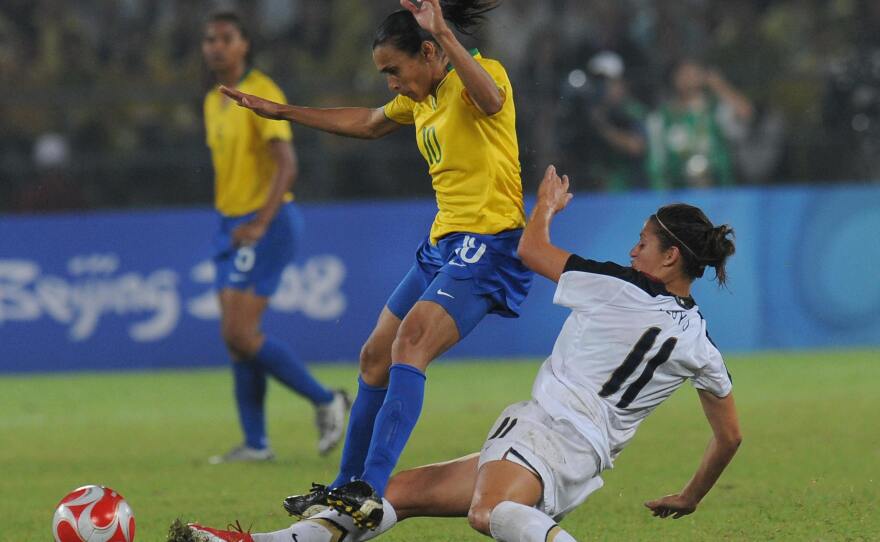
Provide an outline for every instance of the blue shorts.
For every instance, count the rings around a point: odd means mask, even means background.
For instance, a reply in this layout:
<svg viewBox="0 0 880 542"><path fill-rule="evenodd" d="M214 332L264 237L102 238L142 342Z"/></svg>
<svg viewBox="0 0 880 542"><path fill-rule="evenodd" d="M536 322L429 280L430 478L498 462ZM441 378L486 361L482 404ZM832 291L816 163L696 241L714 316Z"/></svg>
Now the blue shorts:
<svg viewBox="0 0 880 542"><path fill-rule="evenodd" d="M492 235L457 233L442 238L434 247L427 238L416 251L416 262L388 299L387 306L392 313L402 320L417 301L430 301L440 304L455 321L460 338L464 338L487 313L495 313L505 317L518 317L520 307L531 285L533 273L523 265L516 252L522 229L516 229Z"/></svg>
<svg viewBox="0 0 880 542"><path fill-rule="evenodd" d="M256 213L233 217L219 215L220 228L214 238L215 254L213 260L216 267L215 287L219 291L225 288L232 288L242 290L251 290L258 296L269 297L276 291L285 267L293 261L296 250L300 244L304 223L300 210L292 203L286 203L280 207L264 236L253 246L233 247L231 233L239 225L253 220Z"/></svg>

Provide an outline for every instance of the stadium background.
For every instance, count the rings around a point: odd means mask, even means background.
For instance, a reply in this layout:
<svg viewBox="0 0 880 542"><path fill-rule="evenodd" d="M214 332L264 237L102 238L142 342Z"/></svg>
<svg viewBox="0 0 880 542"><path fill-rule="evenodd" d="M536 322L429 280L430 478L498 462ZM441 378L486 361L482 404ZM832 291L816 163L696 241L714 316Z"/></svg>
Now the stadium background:
<svg viewBox="0 0 880 542"><path fill-rule="evenodd" d="M532 194L546 163L572 174L576 200L555 225L554 240L587 256L623 262L645 216L668 200L692 201L738 230L729 290L702 283L695 292L721 350L731 355L746 414L753 413L747 436L807 447L833 442L840 455L801 455L767 444L727 475L736 487L753 486L759 472L778 517L748 507L768 496L733 492L733 515L717 509L696 532L660 531L677 540L721 537L708 523L722 516L731 539L872 540L880 527L863 508L876 500L880 447L868 415L878 410L867 383L877 380L880 345L880 236L880 4L867 0L799 1L506 0L471 43L506 65L514 82L525 193ZM292 102L315 106L382 105L390 96L369 57L370 34L395 0L116 1L4 0L0 8L0 249L0 393L0 427L12 435L0 453L5 494L23 494L20 540L43 540L54 500L81 483L107 483L125 492L152 532L169 520L169 510L225 519L236 500L227 493L215 509L193 504L199 495L211 495L203 470L186 463L171 475L162 461L195 461L228 441L234 420L210 285L211 168L201 126L201 100L207 84L198 48L202 21L214 8L235 7L250 19L257 51L255 63L278 81ZM407 129L373 143L351 140L294 127L302 174L295 189L309 221L304 254L288 271L266 326L285 334L309 360L344 362L318 370L343 385L350 385L358 349L388 292L408 267L412 252L433 216L430 181ZM633 98L649 113L669 100L663 74L673 60L696 53L752 101L754 116L726 139L735 182L659 191L645 173L635 174L621 186L595 176L591 113L599 85L589 61L604 50L618 54ZM447 428L429 414L404 465L440 460L476 447L498 408L525 395L532 372L508 361L545 356L565 313L549 304L552 286L538 280L519 322L494 318L446 357L492 361L438 369L434 393L454 393L456 376L497 381L495 394L452 414L434 395L433 412L474 425L462 447L429 440ZM107 415L107 411L154 410L164 430L145 440L186 439L196 420L217 428L196 446L134 449L125 439L103 442L101 453L82 443L90 428L144 430L137 414ZM273 487L289 470L233 471L234 484L264 483L265 493L249 494L255 511L284 491L332 473L293 442L278 442L279 451L293 456L298 481ZM834 477L845 481L814 501L786 485L802 474L813 489ZM153 461L163 480L198 482L185 497L168 497L149 465ZM620 490L641 499L645 482L614 473ZM619 540L643 539L656 528L635 521ZM200 406L185 403L181 380L201 387ZM640 440L667 447L660 423ZM782 465L803 465L804 473L766 467L770 454ZM71 434L48 436L55 420L71 424ZM107 466L121 452L142 467ZM574 515L575 525L604 528L602 521ZM778 522L801 523L800 535L779 531ZM652 459L634 448L628 469ZM156 392L173 398L165 411L153 404ZM772 423L761 409L783 415L789 427ZM674 478L654 484L671 491L688 472ZM275 426L291 420L275 402ZM62 449L75 454L75 469L66 469ZM837 409L846 402L860 415L852 417ZM89 370L82 375L22 374ZM214 366L218 373L181 370ZM297 421L291 434L312 429ZM153 508L159 494L165 509Z"/></svg>

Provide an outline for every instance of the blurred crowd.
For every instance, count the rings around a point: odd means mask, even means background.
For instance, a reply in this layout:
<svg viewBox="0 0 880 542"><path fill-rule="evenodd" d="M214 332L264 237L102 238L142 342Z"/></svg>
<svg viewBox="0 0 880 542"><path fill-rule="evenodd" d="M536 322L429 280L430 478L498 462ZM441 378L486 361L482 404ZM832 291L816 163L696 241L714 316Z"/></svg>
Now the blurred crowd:
<svg viewBox="0 0 880 542"><path fill-rule="evenodd" d="M576 190L617 191L796 182L877 181L880 170L880 2L869 0L504 0L477 35L465 39L505 65L514 84L524 183L531 190L545 165L552 162L571 175ZM384 16L399 6L396 0L5 0L0 5L0 83L5 91L0 104L0 211L187 205L211 202L212 174L202 129L201 100L210 83L201 61L200 42L204 17L216 9L235 8L252 24L256 65L278 81L292 103L321 106L379 106L391 97L372 64L369 50L373 31ZM427 169L405 129L380 142L365 143L294 128L302 172L297 191L303 199L408 197L431 194Z"/></svg>

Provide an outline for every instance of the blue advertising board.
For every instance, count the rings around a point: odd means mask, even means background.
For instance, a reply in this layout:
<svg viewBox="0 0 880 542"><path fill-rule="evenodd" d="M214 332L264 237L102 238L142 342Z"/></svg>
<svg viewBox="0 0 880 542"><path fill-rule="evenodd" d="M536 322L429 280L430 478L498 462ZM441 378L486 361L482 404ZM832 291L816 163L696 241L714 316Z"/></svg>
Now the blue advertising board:
<svg viewBox="0 0 880 542"><path fill-rule="evenodd" d="M0 217L0 372L211 366L228 362L219 334L219 307L212 286L211 241L217 219L210 209ZM628 264L628 254L646 217L664 203L682 200L702 207L715 223L730 223L737 232L737 252L729 264L729 288L721 289L705 278L695 283L694 295L708 321L711 335L723 352L797 348L825 348L880 345L880 283L876 266L880 259L880 186L853 185L613 195L580 194L553 224L553 242L585 257ZM296 262L287 267L266 319L265 330L290 342L305 359L315 361L355 361L388 295L412 264L414 252L428 230L436 208L432 200L398 202L373 202L302 206L306 221L305 241ZM446 358L546 356L567 311L552 305L553 283L538 277L518 319L490 316L467 338L447 354Z"/></svg>

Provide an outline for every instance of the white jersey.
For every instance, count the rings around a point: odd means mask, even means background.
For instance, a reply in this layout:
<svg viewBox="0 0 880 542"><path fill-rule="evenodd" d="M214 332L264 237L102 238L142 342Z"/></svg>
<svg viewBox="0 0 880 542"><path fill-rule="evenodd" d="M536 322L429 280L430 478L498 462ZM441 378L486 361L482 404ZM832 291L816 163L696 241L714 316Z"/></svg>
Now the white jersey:
<svg viewBox="0 0 880 542"><path fill-rule="evenodd" d="M696 388L706 390L719 397L728 396L732 383L720 353L707 334L706 323L693 300L674 296L662 284L633 269L608 262L601 263L571 255L555 291L554 303L571 309L550 356L541 367L532 390L533 399L555 418L568 421L595 446L604 468L610 468L613 460L633 436L640 422L688 379Z"/></svg>

